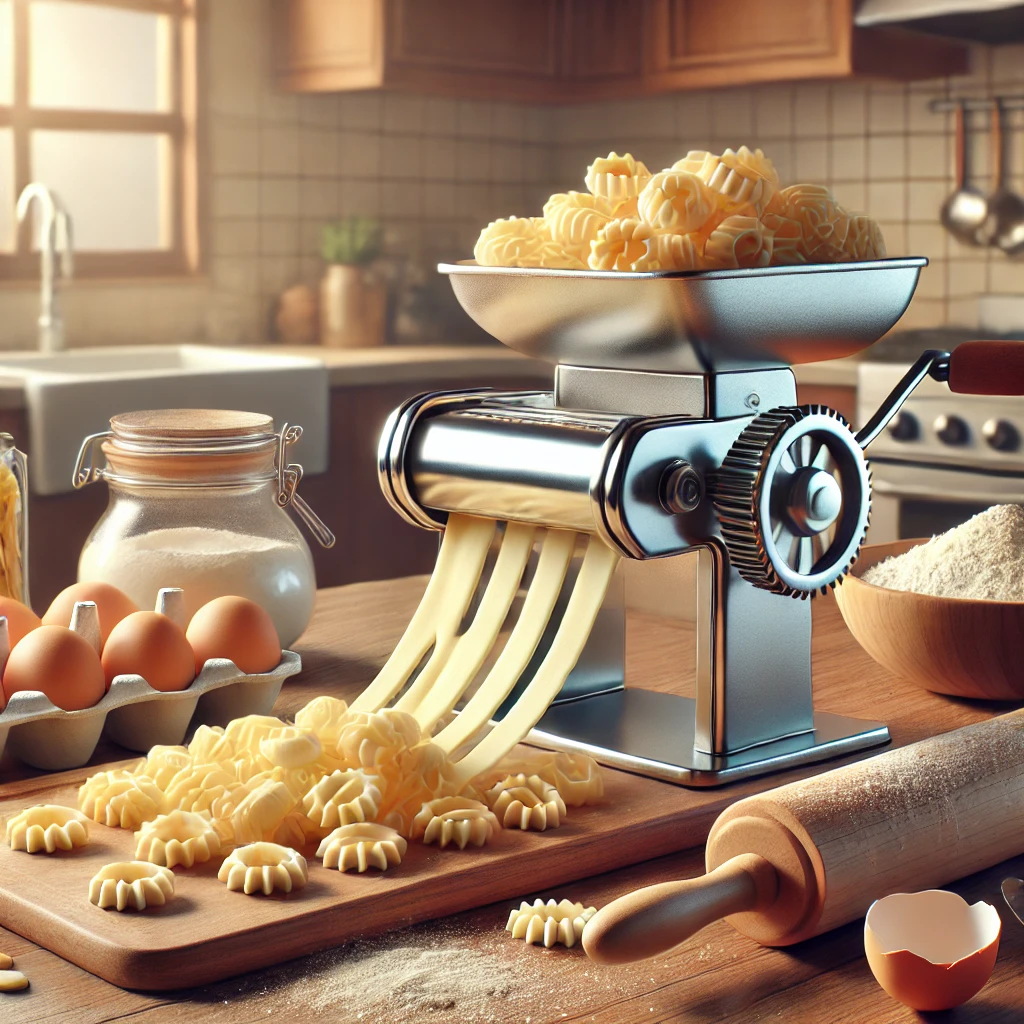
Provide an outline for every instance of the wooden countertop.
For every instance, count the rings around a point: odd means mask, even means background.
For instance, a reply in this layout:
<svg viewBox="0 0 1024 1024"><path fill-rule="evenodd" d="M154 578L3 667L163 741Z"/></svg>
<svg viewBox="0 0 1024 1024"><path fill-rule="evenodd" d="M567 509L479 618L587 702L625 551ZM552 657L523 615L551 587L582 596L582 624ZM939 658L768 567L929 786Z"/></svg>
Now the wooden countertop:
<svg viewBox="0 0 1024 1024"><path fill-rule="evenodd" d="M0 947L31 980L27 992L0 996L0 1020L96 1024L101 1022L239 1024L276 1017L291 1021L423 1022L486 1021L593 1021L609 1024L663 1021L744 1024L759 1019L799 1024L890 1024L928 1019L952 1024L1019 1021L1024 1007L1024 931L1001 902L997 886L1007 874L1024 875L1024 856L952 886L972 902L982 898L996 905L1005 924L999 958L990 984L959 1012L921 1017L890 1000L875 983L864 959L859 921L789 950L762 949L720 921L665 957L626 967L597 967L580 950L529 948L505 935L508 904L486 907L202 988L164 996L120 991L16 935L0 929ZM290 715L317 693L351 696L369 680L390 651L422 589L422 578L361 584L321 592L314 622L297 648L304 658L304 673L286 684L275 711ZM816 601L814 655L816 702L820 709L885 720L898 744L980 720L1006 707L950 700L915 689L891 677L866 657L846 630L832 599ZM636 614L628 622L628 679L653 688L688 692L691 683L672 678L677 666L693 663L693 633L685 625ZM598 906L640 885L699 874L704 869L699 848L528 897L566 897ZM384 977L403 989L399 1004L368 1006L360 991L370 978L380 992ZM460 978L449 998L438 998L437 976L455 968ZM0 774L5 780L32 774L4 758ZM124 757L117 747L98 750L96 762ZM433 984L416 979L425 970Z"/></svg>

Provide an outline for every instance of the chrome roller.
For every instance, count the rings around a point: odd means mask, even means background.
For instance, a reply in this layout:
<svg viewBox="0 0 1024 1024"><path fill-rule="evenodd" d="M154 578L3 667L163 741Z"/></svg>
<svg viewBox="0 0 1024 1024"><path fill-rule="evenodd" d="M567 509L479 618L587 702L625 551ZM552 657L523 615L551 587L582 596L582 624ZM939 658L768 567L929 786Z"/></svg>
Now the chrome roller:
<svg viewBox="0 0 1024 1024"><path fill-rule="evenodd" d="M712 482L713 499L731 561L743 579L759 588L799 598L824 591L851 568L866 533L870 509L870 478L863 450L841 414L821 405L776 408L755 418L737 438Z"/></svg>

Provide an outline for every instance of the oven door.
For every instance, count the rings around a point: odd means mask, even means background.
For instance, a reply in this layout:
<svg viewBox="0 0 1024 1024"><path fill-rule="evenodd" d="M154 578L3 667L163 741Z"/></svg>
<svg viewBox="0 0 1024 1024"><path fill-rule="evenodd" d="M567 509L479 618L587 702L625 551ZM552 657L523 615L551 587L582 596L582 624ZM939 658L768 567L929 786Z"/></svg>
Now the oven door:
<svg viewBox="0 0 1024 1024"><path fill-rule="evenodd" d="M1016 474L989 473L976 470L917 464L872 458L872 509L867 543L884 543L896 540L932 536L950 529L995 504L1024 503L1024 476Z"/></svg>

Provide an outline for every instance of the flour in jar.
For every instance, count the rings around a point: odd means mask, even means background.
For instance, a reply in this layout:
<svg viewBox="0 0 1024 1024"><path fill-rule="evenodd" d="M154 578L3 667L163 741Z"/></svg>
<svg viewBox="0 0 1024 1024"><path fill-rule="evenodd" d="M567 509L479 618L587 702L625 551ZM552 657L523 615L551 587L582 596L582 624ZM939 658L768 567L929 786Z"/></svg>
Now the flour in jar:
<svg viewBox="0 0 1024 1024"><path fill-rule="evenodd" d="M993 506L964 523L898 556L891 557L865 571L862 577L865 582L885 588L951 598L1024 601L1024 506L1007 504Z"/></svg>
<svg viewBox="0 0 1024 1024"><path fill-rule="evenodd" d="M308 547L222 529L183 527L157 530L120 539L114 547L89 543L83 551L79 564L79 580L103 580L125 591L141 608L152 608L161 587L182 587L188 617L209 600L221 595L239 595L257 602L271 615L283 646L287 647L301 634L312 615L316 577Z"/></svg>

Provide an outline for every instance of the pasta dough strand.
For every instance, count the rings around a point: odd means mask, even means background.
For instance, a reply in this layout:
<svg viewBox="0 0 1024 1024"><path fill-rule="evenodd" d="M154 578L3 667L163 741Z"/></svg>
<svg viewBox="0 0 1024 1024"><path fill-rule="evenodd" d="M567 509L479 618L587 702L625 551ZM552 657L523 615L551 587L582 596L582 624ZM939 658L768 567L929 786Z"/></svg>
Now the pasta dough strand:
<svg viewBox="0 0 1024 1024"><path fill-rule="evenodd" d="M552 644L532 680L505 717L455 765L456 781L466 784L475 776L491 768L515 746L537 723L558 693L578 659L589 637L620 556L595 536L591 536L575 586Z"/></svg>
<svg viewBox="0 0 1024 1024"><path fill-rule="evenodd" d="M543 541L536 572L506 646L475 693L455 720L433 738L446 753L452 753L473 736L493 715L512 690L533 656L552 614L576 545L577 535L569 531L548 529Z"/></svg>
<svg viewBox="0 0 1024 1024"><path fill-rule="evenodd" d="M433 650L420 675L426 685L435 678L445 664L459 626L476 590L497 525L491 520L453 514L449 518L435 568L419 605L402 637L378 675L350 706L352 712L373 712L387 705L397 694L432 646Z"/></svg>
<svg viewBox="0 0 1024 1024"><path fill-rule="evenodd" d="M453 708L484 663L496 640L518 590L532 550L536 529L526 524L510 522L507 527L493 571L473 623L457 643L442 671L432 685L422 686L423 674L396 705L398 709L414 713L422 729L429 733L437 722Z"/></svg>

